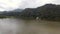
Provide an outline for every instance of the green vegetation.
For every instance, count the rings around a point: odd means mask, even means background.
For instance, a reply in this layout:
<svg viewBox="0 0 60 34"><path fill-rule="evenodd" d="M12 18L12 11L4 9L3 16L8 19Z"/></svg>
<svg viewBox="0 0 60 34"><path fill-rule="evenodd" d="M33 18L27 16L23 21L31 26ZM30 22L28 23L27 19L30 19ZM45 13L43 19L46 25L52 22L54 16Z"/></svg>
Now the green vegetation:
<svg viewBox="0 0 60 34"><path fill-rule="evenodd" d="M21 10L17 10L9 11L10 12L5 11L0 14L0 17L4 18L6 16L12 17L11 16L18 18L29 19L36 19L36 17L39 17L39 19L48 20L53 20L57 21L55 20L59 21L60 19L60 5L51 4L47 4L45 5L40 7L34 8L27 8L23 10L19 11ZM2 15L3 15L3 16L2 17Z"/></svg>
<svg viewBox="0 0 60 34"><path fill-rule="evenodd" d="M22 15L19 17L27 17L29 19L30 18L34 18L35 20L37 16L38 17L41 19L50 20L60 20L60 5L50 4L46 4L46 5L36 8L26 8L26 9L22 11L20 15Z"/></svg>

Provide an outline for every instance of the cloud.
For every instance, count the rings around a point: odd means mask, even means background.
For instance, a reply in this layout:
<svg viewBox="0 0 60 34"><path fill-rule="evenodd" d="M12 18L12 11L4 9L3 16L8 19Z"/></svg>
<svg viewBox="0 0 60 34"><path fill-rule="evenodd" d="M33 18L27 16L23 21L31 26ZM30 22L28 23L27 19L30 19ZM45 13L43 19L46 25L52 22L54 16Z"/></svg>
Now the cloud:
<svg viewBox="0 0 60 34"><path fill-rule="evenodd" d="M10 10L18 8L34 8L40 6L41 6L47 3L51 3L60 4L60 1L59 3L60 0L4 0L0 0L0 9L1 11L6 10Z"/></svg>
<svg viewBox="0 0 60 34"><path fill-rule="evenodd" d="M60 0L54 0L52 3L60 5Z"/></svg>
<svg viewBox="0 0 60 34"><path fill-rule="evenodd" d="M41 6L47 3L52 3L53 0L26 0L21 3L20 8L29 8L27 7L32 8L36 7Z"/></svg>
<svg viewBox="0 0 60 34"><path fill-rule="evenodd" d="M2 9L9 10L14 9L19 7L19 3L22 1L16 0L0 0L0 11Z"/></svg>

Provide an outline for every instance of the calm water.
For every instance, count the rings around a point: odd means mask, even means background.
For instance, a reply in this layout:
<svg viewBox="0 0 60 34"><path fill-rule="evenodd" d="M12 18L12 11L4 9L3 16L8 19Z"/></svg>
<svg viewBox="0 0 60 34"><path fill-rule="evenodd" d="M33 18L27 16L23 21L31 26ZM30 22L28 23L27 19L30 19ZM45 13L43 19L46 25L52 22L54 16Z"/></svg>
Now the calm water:
<svg viewBox="0 0 60 34"><path fill-rule="evenodd" d="M13 18L6 18L4 19L0 19L0 34L60 34L60 22L53 22L47 21L43 21L39 20L41 21L37 20L25 20Z"/></svg>

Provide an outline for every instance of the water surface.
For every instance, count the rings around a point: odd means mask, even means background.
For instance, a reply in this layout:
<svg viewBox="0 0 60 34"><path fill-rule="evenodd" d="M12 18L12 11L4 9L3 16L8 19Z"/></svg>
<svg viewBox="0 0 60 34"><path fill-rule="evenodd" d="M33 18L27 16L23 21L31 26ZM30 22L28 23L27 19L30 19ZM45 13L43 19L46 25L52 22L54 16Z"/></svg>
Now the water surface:
<svg viewBox="0 0 60 34"><path fill-rule="evenodd" d="M26 20L14 18L3 18L5 19L0 19L0 34L60 34L60 22L47 21L41 20Z"/></svg>

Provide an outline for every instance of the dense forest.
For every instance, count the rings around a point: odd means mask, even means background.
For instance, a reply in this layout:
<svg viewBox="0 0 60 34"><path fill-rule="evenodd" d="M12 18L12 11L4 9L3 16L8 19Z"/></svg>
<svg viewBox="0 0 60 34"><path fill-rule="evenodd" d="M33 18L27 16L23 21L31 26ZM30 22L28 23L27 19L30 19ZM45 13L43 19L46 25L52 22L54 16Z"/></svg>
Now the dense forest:
<svg viewBox="0 0 60 34"><path fill-rule="evenodd" d="M17 9L10 11L8 11L0 12L0 18L13 17L21 18L28 19L36 19L36 17L40 17L38 18L40 19L53 20L60 20L60 5L52 4L45 4L45 5L35 8L31 8L21 9Z"/></svg>

